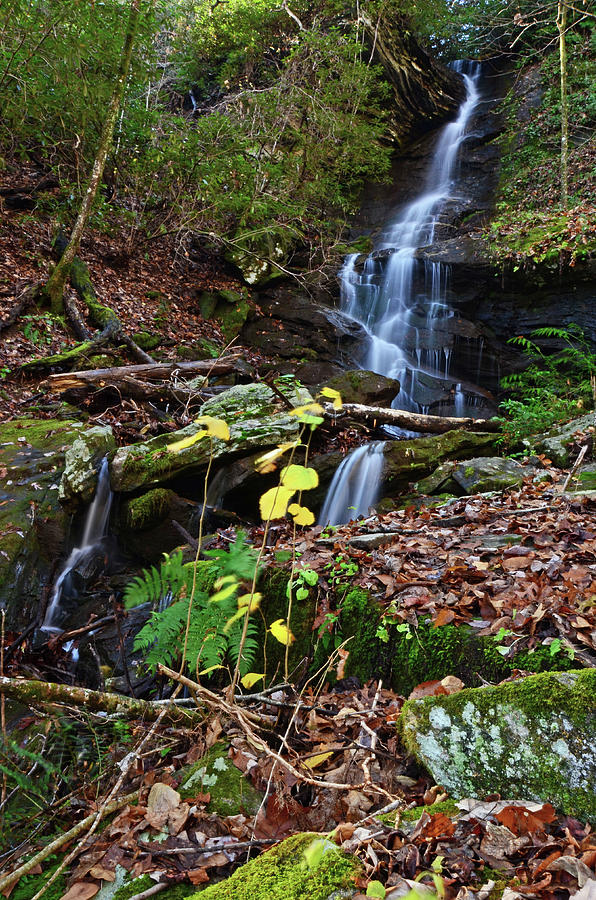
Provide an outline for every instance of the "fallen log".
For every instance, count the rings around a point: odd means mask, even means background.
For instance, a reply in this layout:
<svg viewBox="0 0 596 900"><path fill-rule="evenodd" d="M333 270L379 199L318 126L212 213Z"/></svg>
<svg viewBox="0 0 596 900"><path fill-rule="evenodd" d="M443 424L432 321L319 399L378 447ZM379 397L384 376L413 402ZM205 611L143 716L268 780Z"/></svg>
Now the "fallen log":
<svg viewBox="0 0 596 900"><path fill-rule="evenodd" d="M325 404L324 409L327 417L339 419L343 417L357 421L368 421L372 420L378 424L390 425L412 431L440 434L455 429L465 428L472 431L497 432L501 430L501 423L496 419L480 419L438 416L415 413L397 409L365 406L360 404L345 403L339 411L330 404Z"/></svg>
<svg viewBox="0 0 596 900"><path fill-rule="evenodd" d="M125 378L129 377L152 380L166 380L178 374L184 377L201 374L206 376L227 374L236 370L238 358L242 355L238 353L217 359L177 362L163 362L114 367L91 370L85 370L53 374L48 377L47 384L52 391L61 392L74 389L93 387L104 387L108 384L116 386Z"/></svg>
<svg viewBox="0 0 596 900"><path fill-rule="evenodd" d="M150 701L135 699L120 694L98 691L75 686L24 679L15 679L0 675L0 693L10 697L28 706L46 706L63 705L80 707L89 712L100 712L124 717L130 719L138 718L147 721L154 721L165 712L162 719L173 724L185 724L191 727L205 720L205 713L198 709L193 710L183 709L174 703L157 705Z"/></svg>

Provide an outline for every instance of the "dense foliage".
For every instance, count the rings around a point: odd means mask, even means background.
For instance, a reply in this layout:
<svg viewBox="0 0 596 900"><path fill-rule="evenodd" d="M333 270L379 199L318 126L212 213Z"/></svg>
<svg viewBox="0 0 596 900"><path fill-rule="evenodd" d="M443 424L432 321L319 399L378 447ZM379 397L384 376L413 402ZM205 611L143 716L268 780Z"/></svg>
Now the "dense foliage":
<svg viewBox="0 0 596 900"><path fill-rule="evenodd" d="M381 178L388 167L389 147L382 145L387 88L379 68L371 64L370 53L356 19L341 13L334 3L306 4L290 12L269 0L233 0L227 4L176 0L145 5L134 64L94 222L129 224L130 244L174 230L201 232L239 248L280 259L287 247L304 240L314 251L335 241L364 177ZM59 176L62 191L39 199L61 218L70 219L89 171L116 71L123 30L122 6L114 0L89 4L16 0L8 5L0 27L0 141L7 161L15 157L34 161L42 170Z"/></svg>

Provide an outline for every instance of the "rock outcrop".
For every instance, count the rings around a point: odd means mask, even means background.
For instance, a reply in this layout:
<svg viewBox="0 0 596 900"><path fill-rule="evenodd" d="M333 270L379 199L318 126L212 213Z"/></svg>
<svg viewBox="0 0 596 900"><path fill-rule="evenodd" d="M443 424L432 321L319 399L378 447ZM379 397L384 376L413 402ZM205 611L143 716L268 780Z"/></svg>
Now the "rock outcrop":
<svg viewBox="0 0 596 900"><path fill-rule="evenodd" d="M505 798L549 801L565 813L590 821L596 817L596 749L596 669L560 673L545 673L491 687L467 689L455 694L432 697L407 702L403 709L399 727L407 747L431 772L436 781L441 784L457 799L498 793Z"/></svg>

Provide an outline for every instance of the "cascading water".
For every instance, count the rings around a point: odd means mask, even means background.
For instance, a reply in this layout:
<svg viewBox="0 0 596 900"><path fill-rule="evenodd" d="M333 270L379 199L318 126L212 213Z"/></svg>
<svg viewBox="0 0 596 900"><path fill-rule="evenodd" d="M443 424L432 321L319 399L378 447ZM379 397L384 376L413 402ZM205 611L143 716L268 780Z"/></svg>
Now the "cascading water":
<svg viewBox="0 0 596 900"><path fill-rule="evenodd" d="M81 545L72 550L56 580L54 588L41 629L46 632L61 632L63 623L69 612L64 608L63 599L66 594L72 593L73 588L69 583L74 573L85 566L86 562L101 552L101 543L107 532L113 496L110 485L108 461L104 457L100 467L96 492L87 512Z"/></svg>
<svg viewBox="0 0 596 900"><path fill-rule="evenodd" d="M345 457L335 473L319 518L320 524L338 524L368 513L369 508L376 501L381 481L383 462L383 453L386 442L380 441L361 446Z"/></svg>
<svg viewBox="0 0 596 900"><path fill-rule="evenodd" d="M369 339L361 361L362 367L399 380L401 389L391 406L408 411L427 413L431 402L438 396L451 396L451 414L464 415L477 398L467 396L462 383L465 379L453 376L455 332L445 321L455 316L447 301L449 270L442 263L418 262L417 250L433 243L442 212L457 190L458 156L462 144L468 135L471 120L481 100L479 88L480 64L465 61L453 64L465 81L466 97L455 120L442 129L433 154L422 193L407 205L396 221L385 230L375 251L366 259L362 271L357 266L358 254L348 256L339 274L342 310L363 326ZM319 520L321 524L338 524L366 512L378 494L383 456L371 444L357 449L344 460L333 479ZM393 436L404 436L403 432L387 428ZM419 275L422 264L425 268L421 285ZM373 476L373 458L378 469Z"/></svg>

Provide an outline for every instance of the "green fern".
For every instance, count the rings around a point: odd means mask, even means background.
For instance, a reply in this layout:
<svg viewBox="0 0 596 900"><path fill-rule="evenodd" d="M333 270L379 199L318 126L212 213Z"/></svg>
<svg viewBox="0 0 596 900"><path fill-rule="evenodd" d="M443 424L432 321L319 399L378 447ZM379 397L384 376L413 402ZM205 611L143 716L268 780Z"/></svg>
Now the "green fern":
<svg viewBox="0 0 596 900"><path fill-rule="evenodd" d="M146 603L157 604L165 600L169 593L173 597L177 597L192 578L192 564L188 565L182 564L183 552L179 551L171 556L165 553L159 571L154 565L150 570L144 569L142 576L135 577L126 587L124 593L124 604L127 609Z"/></svg>
<svg viewBox="0 0 596 900"><path fill-rule="evenodd" d="M230 622L238 611L237 596L245 591L241 582L252 582L256 570L257 554L246 542L245 534L240 533L228 550L213 550L204 554L212 558L217 578L234 576L235 582L234 590L224 599L212 600L205 591L194 591L187 642L186 663L191 672L203 672L222 665L227 661L234 666L238 659L243 627L243 618ZM153 567L131 581L125 590L124 599L127 608L150 602L160 608L167 599L171 600L165 608L154 609L148 621L135 638L134 649L144 651L147 665L154 669L159 662L170 666L178 661L184 642L188 617L188 604L192 589L195 563L182 564L182 552L169 556L165 554L160 569ZM240 667L242 675L250 671L258 648L255 625L250 619Z"/></svg>

